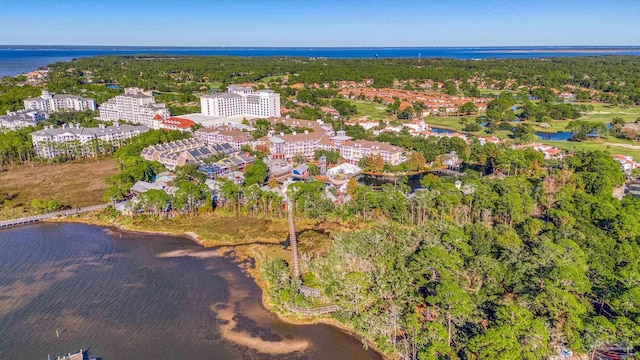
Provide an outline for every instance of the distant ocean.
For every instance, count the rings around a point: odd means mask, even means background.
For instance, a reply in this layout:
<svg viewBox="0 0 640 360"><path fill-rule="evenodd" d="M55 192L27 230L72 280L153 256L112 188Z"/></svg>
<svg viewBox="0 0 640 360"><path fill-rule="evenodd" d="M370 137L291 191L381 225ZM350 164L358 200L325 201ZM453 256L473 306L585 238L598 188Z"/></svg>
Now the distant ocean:
<svg viewBox="0 0 640 360"><path fill-rule="evenodd" d="M503 58L539 58L608 55L640 55L640 47L616 47L602 46L584 47L580 46L572 47L441 47L411 48L405 47L353 48L343 47L335 48L319 47L315 48L289 47L143 47L63 46L0 46L0 76L13 76L40 68L59 61L68 61L74 58L109 55L157 54L162 55L195 55L202 56L221 55L254 57L269 56L345 58L439 58L470 59Z"/></svg>

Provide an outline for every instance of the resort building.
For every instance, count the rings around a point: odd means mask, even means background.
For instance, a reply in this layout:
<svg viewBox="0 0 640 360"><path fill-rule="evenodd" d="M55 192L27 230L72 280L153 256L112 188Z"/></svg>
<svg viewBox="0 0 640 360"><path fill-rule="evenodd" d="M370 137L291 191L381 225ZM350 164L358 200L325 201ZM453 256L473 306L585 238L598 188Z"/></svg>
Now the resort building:
<svg viewBox="0 0 640 360"><path fill-rule="evenodd" d="M299 155L307 157L313 157L315 151L319 149L319 141L327 135L322 133L305 131L304 133L298 133L294 132L290 134L279 133L279 135L275 135L264 137L258 140L258 143L266 148L273 159L280 159L291 160L294 156Z"/></svg>
<svg viewBox="0 0 640 360"><path fill-rule="evenodd" d="M218 127L216 128L207 128L199 129L194 133L194 137L200 140L207 145L222 144L231 144L232 148L240 152L242 146L246 145L251 146L253 145L249 133L230 127Z"/></svg>
<svg viewBox="0 0 640 360"><path fill-rule="evenodd" d="M261 90L255 91L250 87L246 87L231 85L226 93L219 93L211 95L206 95L201 97L201 113L205 115L220 117L230 117L237 116L260 117L264 118L271 117L281 117L280 104L280 95L271 90Z"/></svg>
<svg viewBox="0 0 640 360"><path fill-rule="evenodd" d="M39 122L44 120L48 118L48 114L44 111L32 110L28 110L24 109L17 111L7 111L7 115L0 116L0 129L4 129L13 130L24 128L30 126L36 126Z"/></svg>
<svg viewBox="0 0 640 360"><path fill-rule="evenodd" d="M78 96L65 94L59 95L53 94L46 90L43 90L41 96L36 98L30 98L23 101L26 110L36 110L50 113L66 111L75 112L88 110L92 111L96 109L96 103L94 99L86 98Z"/></svg>
<svg viewBox="0 0 640 360"><path fill-rule="evenodd" d="M340 155L346 160L353 164L357 164L362 158L374 156L381 156L384 162L393 165L399 165L404 160L402 157L402 148L385 143L374 141L360 140L342 142L339 146L335 147L340 151Z"/></svg>
<svg viewBox="0 0 640 360"><path fill-rule="evenodd" d="M117 121L121 120L131 123L144 125L152 129L160 129L163 121L171 116L164 103L156 103L153 96L145 93L140 88L126 88L124 94L115 97L100 105L98 109L100 113L99 119L103 121Z"/></svg>
<svg viewBox="0 0 640 360"><path fill-rule="evenodd" d="M293 131L288 135L283 132L276 134L272 131L265 137L258 139L253 146L268 151L272 159L280 159L291 160L294 156L299 155L309 158L313 157L316 151L320 149L327 150L338 150L344 159L354 164L364 157L379 155L383 158L384 162L394 165L400 164L403 160L401 148L383 142L361 140L353 141L351 137L347 136L345 131L339 131L335 135L332 128L324 126L321 121L317 122L293 119L268 119L275 127L279 124L287 125L291 128L305 129L301 132Z"/></svg>
<svg viewBox="0 0 640 360"><path fill-rule="evenodd" d="M97 128L84 128L77 124L68 126L64 123L61 128L54 128L50 126L44 129L31 133L33 146L37 155L46 158L53 158L64 155L92 156L99 152L104 144L109 143L112 147L117 147L127 140L149 130L146 126L118 125L106 127L103 125Z"/></svg>

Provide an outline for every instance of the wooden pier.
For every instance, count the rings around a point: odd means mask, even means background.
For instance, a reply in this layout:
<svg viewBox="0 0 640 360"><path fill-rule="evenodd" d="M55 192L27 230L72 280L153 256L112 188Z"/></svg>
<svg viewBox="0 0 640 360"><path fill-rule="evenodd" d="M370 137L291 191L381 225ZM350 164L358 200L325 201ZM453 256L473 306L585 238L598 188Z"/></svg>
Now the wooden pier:
<svg viewBox="0 0 640 360"><path fill-rule="evenodd" d="M63 217L71 215L95 211L100 210L106 208L110 204L101 204L87 207L64 210L43 214L20 218L0 221L0 229L2 229L19 226L54 218Z"/></svg>
<svg viewBox="0 0 640 360"><path fill-rule="evenodd" d="M286 310L290 312L295 314L304 316L311 317L319 316L334 312L340 309L337 305L332 305L319 308L314 308L310 309L298 307L293 305L287 304L285 306Z"/></svg>
<svg viewBox="0 0 640 360"><path fill-rule="evenodd" d="M293 200L289 199L288 202L288 213L289 231L290 235L289 238L291 247L292 255L292 259L293 275L295 279L300 279L301 272L300 270L297 237L295 229L294 214L294 204Z"/></svg>

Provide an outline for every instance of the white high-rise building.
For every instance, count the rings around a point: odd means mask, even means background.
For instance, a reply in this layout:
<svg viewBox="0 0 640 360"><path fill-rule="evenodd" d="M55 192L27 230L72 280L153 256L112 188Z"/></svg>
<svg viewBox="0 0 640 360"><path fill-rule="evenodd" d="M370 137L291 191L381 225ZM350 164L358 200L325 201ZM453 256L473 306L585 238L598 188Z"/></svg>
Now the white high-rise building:
<svg viewBox="0 0 640 360"><path fill-rule="evenodd" d="M41 96L36 98L30 98L23 101L26 110L36 110L50 113L64 111L75 111L96 110L96 103L94 99L86 98L78 96L65 94L59 95L53 94L46 90L43 90Z"/></svg>
<svg viewBox="0 0 640 360"><path fill-rule="evenodd" d="M99 109L100 115L100 120L107 121L118 121L120 120L135 124L141 124L153 129L159 129L162 122L171 116L164 103L156 103L154 97L144 93L140 88L126 88L125 94L117 96L100 105Z"/></svg>
<svg viewBox="0 0 640 360"><path fill-rule="evenodd" d="M219 93L212 95L206 95L201 97L201 113L205 115L222 117L241 116L247 116L268 118L281 116L280 107L280 95L272 90L261 90L255 91L251 88L232 85L228 87L228 93Z"/></svg>

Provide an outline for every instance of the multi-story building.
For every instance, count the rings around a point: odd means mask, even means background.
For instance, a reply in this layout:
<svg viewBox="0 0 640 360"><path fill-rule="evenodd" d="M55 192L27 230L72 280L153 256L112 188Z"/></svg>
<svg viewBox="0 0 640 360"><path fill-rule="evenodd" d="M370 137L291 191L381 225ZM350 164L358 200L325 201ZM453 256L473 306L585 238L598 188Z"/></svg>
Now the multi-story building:
<svg viewBox="0 0 640 360"><path fill-rule="evenodd" d="M230 117L244 114L244 97L231 93L217 93L213 95L206 95L201 97L201 113L205 115L220 117Z"/></svg>
<svg viewBox="0 0 640 360"><path fill-rule="evenodd" d="M230 127L218 127L216 128L202 128L195 131L194 136L198 139L209 145L229 143L236 151L242 150L240 149L244 145L252 146L251 136L246 132Z"/></svg>
<svg viewBox="0 0 640 360"><path fill-rule="evenodd" d="M280 95L271 90L261 90L255 91L251 88L232 85L228 87L228 92L202 96L201 99L201 113L205 115L221 117L243 116L260 117L264 118L281 116L280 105Z"/></svg>
<svg viewBox="0 0 640 360"><path fill-rule="evenodd" d="M117 125L106 127L103 125L97 128L84 128L77 124L68 126L64 123L61 128L54 128L50 126L44 129L31 133L33 147L38 155L45 158L52 158L63 155L91 156L100 150L104 143L108 143L115 147L119 146L128 139L132 138L148 130L147 126Z"/></svg>
<svg viewBox="0 0 640 360"><path fill-rule="evenodd" d="M48 118L48 114L44 111L32 110L28 110L24 109L17 111L7 111L7 115L0 116L0 129L5 129L14 130L24 128L30 126L36 126L39 122L44 120Z"/></svg>
<svg viewBox="0 0 640 360"><path fill-rule="evenodd" d="M357 164L362 158L374 156L381 156L384 162L393 165L399 165L402 161L402 148L385 143L375 141L359 140L352 141L350 140L340 144L337 148L343 158L353 164Z"/></svg>
<svg viewBox="0 0 640 360"><path fill-rule="evenodd" d="M299 155L311 158L319 148L319 144L322 139L329 136L321 132L312 132L306 131L303 133L298 133L294 132L290 134L281 133L276 135L274 134L262 138L257 141L262 146L266 148L273 159L280 159L291 160L294 156Z"/></svg>
<svg viewBox="0 0 640 360"><path fill-rule="evenodd" d="M107 121L118 121L120 120L135 124L141 124L153 129L157 129L161 128L162 121L168 118L170 114L164 103L156 103L153 96L145 93L140 88L126 88L124 94L115 97L100 105L99 109L100 115L100 120Z"/></svg>
<svg viewBox="0 0 640 360"><path fill-rule="evenodd" d="M314 156L316 150L338 150L343 158L353 164L357 164L359 160L365 157L380 155L386 164L398 165L403 161L401 148L383 142L359 140L353 141L351 137L347 136L345 131L339 131L334 136L333 131L323 131L321 124L317 124L309 131L275 134L271 133L267 136L257 140L254 146L267 150L272 159L281 159L290 160L298 154L309 158ZM287 119L286 123L295 124L315 124L312 122L304 122L300 120ZM279 123L277 119L270 119Z"/></svg>
<svg viewBox="0 0 640 360"><path fill-rule="evenodd" d="M94 99L86 98L78 96L65 94L59 95L53 94L46 90L43 90L41 96L36 98L30 98L23 101L26 110L37 110L50 113L55 112L68 111L77 112L75 111L96 110L96 103Z"/></svg>

